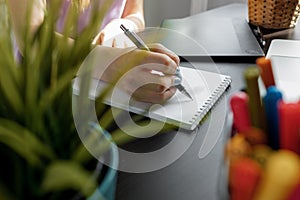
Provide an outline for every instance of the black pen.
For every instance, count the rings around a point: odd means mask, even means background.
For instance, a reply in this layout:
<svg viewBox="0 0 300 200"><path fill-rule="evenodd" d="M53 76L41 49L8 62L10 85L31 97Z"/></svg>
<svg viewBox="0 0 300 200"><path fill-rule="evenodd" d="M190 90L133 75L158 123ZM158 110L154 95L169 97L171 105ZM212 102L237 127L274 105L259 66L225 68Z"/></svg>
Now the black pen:
<svg viewBox="0 0 300 200"><path fill-rule="evenodd" d="M150 51L150 50L146 44L143 41L135 32L131 31L128 29L123 25L120 26L120 27L124 32L127 37L140 49L141 49L145 50ZM192 100L192 98L191 96L184 87L181 83L174 85L179 91ZM182 79L179 68L178 69L176 72L176 76Z"/></svg>

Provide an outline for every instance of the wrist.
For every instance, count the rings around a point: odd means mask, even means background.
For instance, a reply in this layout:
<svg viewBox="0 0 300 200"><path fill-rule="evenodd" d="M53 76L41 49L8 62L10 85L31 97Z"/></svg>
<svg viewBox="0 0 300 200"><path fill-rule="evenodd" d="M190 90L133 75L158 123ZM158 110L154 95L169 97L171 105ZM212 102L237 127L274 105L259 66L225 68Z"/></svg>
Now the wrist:
<svg viewBox="0 0 300 200"><path fill-rule="evenodd" d="M122 19L126 19L130 21L134 24L134 27L132 27L133 29L131 30L138 30L136 29L143 30L145 28L145 24L144 17L142 15L138 14L131 14Z"/></svg>

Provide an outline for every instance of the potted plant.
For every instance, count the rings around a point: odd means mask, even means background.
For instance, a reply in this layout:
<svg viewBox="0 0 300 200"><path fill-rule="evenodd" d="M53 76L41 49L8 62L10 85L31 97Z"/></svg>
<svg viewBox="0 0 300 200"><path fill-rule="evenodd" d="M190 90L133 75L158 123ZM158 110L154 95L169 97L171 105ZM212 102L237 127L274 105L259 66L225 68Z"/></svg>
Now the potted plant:
<svg viewBox="0 0 300 200"><path fill-rule="evenodd" d="M50 6L43 22L34 34L29 34L27 29L24 34L24 48L21 60L16 60L13 47L10 20L4 0L0 0L0 114L0 193L1 199L99 199L113 199L116 180L116 172L118 161L118 152L115 144L123 144L135 138L123 133L122 129L111 125L114 121L110 108L102 103L102 99L110 88L110 86L101 93L94 102L89 99L87 94L74 97L73 92L73 80L80 66L93 47L90 42L98 29L104 16L92 11L92 21L80 34L74 36L74 41L72 48L67 48L68 37L71 33L71 28L66 29L63 37L57 38L54 31L60 4L59 0ZM91 101L96 106L97 122L90 121L87 110L80 105L91 105ZM86 149L90 146L97 150L97 156L104 159L108 155L111 162L110 168L103 164ZM146 134L156 129L156 122L150 127L144 130L132 128L132 132ZM78 13L72 11L66 22L67 26L77 20ZM86 115L80 126L75 124L74 118L79 115ZM149 121L137 116L137 120L140 126L147 125ZM86 92L90 84L81 84L80 91ZM78 131L83 131L88 135L84 139L79 136ZM105 12L111 1L107 0L101 13ZM28 23L28 19L24 19L24 23ZM74 99L77 106L74 107ZM87 79L91 78L89 73Z"/></svg>
<svg viewBox="0 0 300 200"><path fill-rule="evenodd" d="M92 48L89 41L97 29L96 24L102 19L103 15L98 15L94 13L92 23L80 34L75 37L72 52L66 49L67 38L70 33L66 29L65 36L58 41L54 34L55 20L58 13L59 0L49 10L44 21L34 35L30 35L28 32L24 33L24 50L22 60L15 59L11 35L11 27L8 13L5 5L5 1L1 0L0 22L0 41L1 45L0 50L1 54L0 59L0 153L1 170L0 191L1 198L8 199L51 199L90 198L100 197L97 188L103 192L111 187L110 193L101 195L105 198L113 198L113 192L116 176L116 170L102 167L99 171L99 162L88 153L78 135L74 123L72 111L72 80L81 63ZM110 152L116 166L118 157L116 149L110 145L105 145L106 149L102 148L102 153ZM108 142L108 134L98 127L94 127L93 131L105 134L105 141ZM78 17L74 12L67 22L70 23ZM24 23L28 23L28 19L24 19Z"/></svg>
<svg viewBox="0 0 300 200"><path fill-rule="evenodd" d="M63 37L58 40L53 31L60 1L56 1L49 9L44 21L34 35L24 32L24 52L20 61L15 59L11 35L11 27L8 13L5 4L5 0L0 0L0 122L0 193L1 199L68 199L72 198L79 199L83 198L98 199L113 199L116 180L116 170L118 162L118 153L115 145L110 140L122 142L128 141L128 137L120 134L120 130L113 138L104 130L113 121L113 117L108 117L106 106L100 103L104 95L100 95L97 100L97 114L100 120L104 121L107 126L100 127L99 124L89 124L87 119L84 131L92 133L87 139L98 139L99 155L110 154L113 168L104 166L86 150L87 141L82 141L78 134L74 123L73 114L80 111L72 108L72 81L78 70L80 65L93 47L89 43L96 32L103 16L93 12L91 22L84 31L74 37L74 43L71 51L66 48L70 29L66 29ZM76 12L70 14L67 23L71 23L78 18ZM107 1L101 13L103 14L111 1ZM25 24L29 19L24 19Z"/></svg>

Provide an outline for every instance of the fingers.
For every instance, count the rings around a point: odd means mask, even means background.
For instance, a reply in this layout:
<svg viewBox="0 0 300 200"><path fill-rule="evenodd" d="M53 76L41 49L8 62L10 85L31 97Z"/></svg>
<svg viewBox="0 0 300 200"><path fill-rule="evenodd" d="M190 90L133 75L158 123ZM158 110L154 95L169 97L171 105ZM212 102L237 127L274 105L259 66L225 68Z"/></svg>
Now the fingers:
<svg viewBox="0 0 300 200"><path fill-rule="evenodd" d="M125 73L117 83L116 86L120 88L126 92L131 95L137 100L147 102L157 103L161 103L167 100L176 93L176 89L173 85L175 79L173 75L168 75L160 76L156 74L152 74L147 70L145 70L142 66L138 66Z"/></svg>
<svg viewBox="0 0 300 200"><path fill-rule="evenodd" d="M104 31L100 33L95 37L95 38L92 43L92 44L97 45L101 45L110 47L123 48L127 48L129 46L126 41L125 41L121 39L115 38L117 37L112 37L108 39L107 38L105 33Z"/></svg>
<svg viewBox="0 0 300 200"><path fill-rule="evenodd" d="M104 40L104 36L105 36L103 32L101 32L98 38L97 43L97 44L102 45Z"/></svg>
<svg viewBox="0 0 300 200"><path fill-rule="evenodd" d="M93 45L101 45L103 41L103 37L105 37L101 34L103 33L99 33L94 39L92 42Z"/></svg>
<svg viewBox="0 0 300 200"><path fill-rule="evenodd" d="M171 58L176 64L178 66L180 62L180 60L178 56L173 52L162 45L160 44L150 44L149 47L151 51L164 54Z"/></svg>
<svg viewBox="0 0 300 200"><path fill-rule="evenodd" d="M172 75L176 73L176 70L179 65L179 57L174 53L160 44L151 44L153 45L149 45L151 52L146 52L147 54L142 61L145 64L150 64L152 65L147 65L146 68L151 71L152 70L158 71L164 73L162 74L167 74ZM145 51L140 51L142 57L142 53L145 53Z"/></svg>
<svg viewBox="0 0 300 200"><path fill-rule="evenodd" d="M178 68L179 58L172 52L161 45L150 45L151 51L148 51L136 49L128 52L119 57L111 63L107 70L107 80L119 80L117 84L119 88L134 96L137 100L156 103L160 103L170 98L175 94L176 88L172 86L174 85L176 69ZM159 73L152 73L153 70Z"/></svg>
<svg viewBox="0 0 300 200"><path fill-rule="evenodd" d="M112 46L113 47L117 47L116 39L114 38L113 38L111 47Z"/></svg>
<svg viewBox="0 0 300 200"><path fill-rule="evenodd" d="M162 103L166 101L172 97L176 92L176 88L174 87L172 87L168 89L163 92L155 92L151 90L147 90L149 89L142 87L138 89L133 93L133 98L138 101L148 102L153 103Z"/></svg>
<svg viewBox="0 0 300 200"><path fill-rule="evenodd" d="M150 90L154 92L161 93L162 93L169 89L171 87L162 86L164 85L154 84L147 84L142 87L146 90Z"/></svg>
<svg viewBox="0 0 300 200"><path fill-rule="evenodd" d="M149 87L152 85L154 85L153 90L157 91L158 92L163 92L167 89L173 86L175 81L175 76L171 75L167 75L161 76L154 74L150 73L147 73L148 76L144 77L150 82L148 83L151 83Z"/></svg>
<svg viewBox="0 0 300 200"><path fill-rule="evenodd" d="M150 71L153 70L160 72L161 72L164 74L174 75L178 66L168 55L154 52L150 52L152 53L147 56L144 58L143 62L148 64L144 66Z"/></svg>
<svg viewBox="0 0 300 200"><path fill-rule="evenodd" d="M119 83L123 85L122 87L129 92L135 91L138 88L142 86L148 89L148 90L152 90L156 92L163 92L174 85L175 80L175 76L173 75L163 75L163 76L156 74L154 74L149 71L143 66L137 66L126 73L122 76Z"/></svg>

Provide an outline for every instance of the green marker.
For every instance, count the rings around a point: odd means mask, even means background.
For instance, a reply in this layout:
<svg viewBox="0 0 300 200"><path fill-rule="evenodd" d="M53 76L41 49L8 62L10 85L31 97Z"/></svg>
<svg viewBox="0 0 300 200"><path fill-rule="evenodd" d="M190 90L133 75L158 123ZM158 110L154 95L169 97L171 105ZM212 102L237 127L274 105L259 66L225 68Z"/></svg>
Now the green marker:
<svg viewBox="0 0 300 200"><path fill-rule="evenodd" d="M258 84L258 79L260 75L260 73L259 68L255 67L250 67L245 71L244 76L246 83L246 89L249 99L249 110L251 122L252 126L265 130L266 129L265 122L265 113L264 113Z"/></svg>

